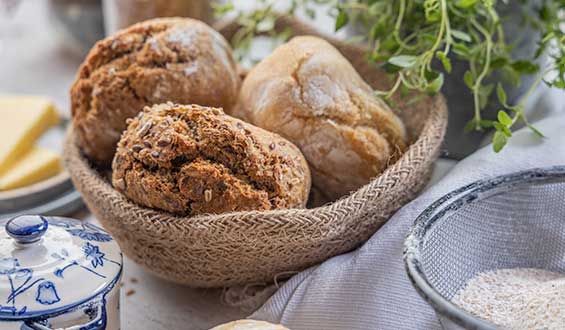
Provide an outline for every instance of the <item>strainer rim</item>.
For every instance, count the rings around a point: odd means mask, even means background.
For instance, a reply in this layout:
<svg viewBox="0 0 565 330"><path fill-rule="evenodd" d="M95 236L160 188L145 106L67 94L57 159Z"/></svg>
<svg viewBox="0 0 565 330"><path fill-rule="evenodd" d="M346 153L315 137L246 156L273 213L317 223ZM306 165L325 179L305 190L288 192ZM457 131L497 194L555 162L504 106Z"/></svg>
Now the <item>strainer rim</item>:
<svg viewBox="0 0 565 330"><path fill-rule="evenodd" d="M565 166L554 166L545 168L538 168L517 172L477 181L454 190L438 199L425 209L415 220L405 239L403 256L406 270L409 278L416 290L434 309L437 313L448 318L455 323L467 329L478 330L497 330L497 326L473 315L459 307L440 294L428 280L422 269L421 256L420 251L430 228L437 222L444 218L450 212L456 211L463 206L493 195L504 187L525 185L535 183L547 183L555 180L562 183L565 178Z"/></svg>

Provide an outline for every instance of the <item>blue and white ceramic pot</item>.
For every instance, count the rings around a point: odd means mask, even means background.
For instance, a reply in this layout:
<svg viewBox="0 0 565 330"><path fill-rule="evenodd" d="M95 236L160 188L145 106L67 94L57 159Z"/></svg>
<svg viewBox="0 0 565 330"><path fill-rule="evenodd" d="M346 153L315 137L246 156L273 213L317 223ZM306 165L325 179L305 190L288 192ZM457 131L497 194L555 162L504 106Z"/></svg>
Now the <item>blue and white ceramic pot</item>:
<svg viewBox="0 0 565 330"><path fill-rule="evenodd" d="M122 271L122 255L118 246L109 234L99 227L68 218L33 216L20 216L10 220L0 220L0 330L45 330L56 329L79 330L119 330L119 287Z"/></svg>

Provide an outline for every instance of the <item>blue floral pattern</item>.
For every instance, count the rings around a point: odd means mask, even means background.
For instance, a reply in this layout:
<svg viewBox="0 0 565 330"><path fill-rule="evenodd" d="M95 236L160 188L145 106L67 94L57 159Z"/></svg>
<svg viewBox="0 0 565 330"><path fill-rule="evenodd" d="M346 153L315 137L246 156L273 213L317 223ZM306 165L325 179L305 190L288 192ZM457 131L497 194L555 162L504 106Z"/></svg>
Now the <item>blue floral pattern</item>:
<svg viewBox="0 0 565 330"><path fill-rule="evenodd" d="M82 239L89 241L103 242L107 242L112 241L112 237L101 229L91 224L87 223L86 224L82 224L82 228L76 229L66 229L72 235L80 237Z"/></svg>
<svg viewBox="0 0 565 330"><path fill-rule="evenodd" d="M44 305L51 305L56 303L61 300L58 294L54 283L50 281L45 281L39 284L36 296L36 301Z"/></svg>
<svg viewBox="0 0 565 330"><path fill-rule="evenodd" d="M99 247L88 242L86 242L81 248L83 252L85 257L90 263L92 267L88 267L84 265L79 264L76 260L72 260L69 256L69 252L63 249L58 253L53 253L51 257L64 261L69 261L64 267L58 268L54 270L54 275L60 278L64 278L64 272L68 269L74 267L79 267L97 276L103 278L107 277L94 270L99 267L104 267L104 261L109 262L121 267L121 264L113 260L108 259L103 252L100 251Z"/></svg>
<svg viewBox="0 0 565 330"><path fill-rule="evenodd" d="M61 300L57 291L55 284L42 278L33 279L33 270L26 268L21 268L18 258L2 258L0 261L0 274L7 277L11 287L11 291L9 295L6 299L6 305L0 304L0 313L8 313L12 315L24 315L27 310L27 306L23 306L20 310L16 306L16 298L21 294L37 286L36 299L37 302L44 305L53 305ZM100 251L99 247L86 242L82 248L86 258L91 262L92 267L96 268L104 265L104 259L121 267L121 264L112 260L105 258L105 254ZM56 269L54 272L57 277L63 278L63 272L67 269L73 266L78 266L98 276L105 278L106 277L89 268L81 265L76 261L72 261L65 267ZM69 258L69 252L63 249L58 253L54 253L50 256L57 259L66 260Z"/></svg>
<svg viewBox="0 0 565 330"><path fill-rule="evenodd" d="M38 284L44 281L44 278L38 278L33 281L33 270L26 268L22 268L18 259L16 258L2 258L0 261L0 275L6 276L10 285L10 293L6 298L5 305L0 304L0 312L7 312L13 315L21 315L25 313L27 309L26 305L20 309L16 308L16 300L19 295L31 289Z"/></svg>
<svg viewBox="0 0 565 330"><path fill-rule="evenodd" d="M34 274L32 267L27 267L27 259L18 260L19 255L4 251L0 254L0 281L7 282L8 290L5 294L0 295L0 317L8 319L12 317L23 318L40 315L44 311L57 310L68 305L69 295L62 288L65 279L66 271L72 268L77 272L83 272L85 281L98 282L91 277L107 278L111 273L114 277L114 270L117 265L119 271L109 287L103 292L108 292L118 281L122 265L121 260L111 260L110 255L115 255L110 252L104 251L105 243L113 240L111 236L102 229L92 224L79 222L63 218L51 217L48 224L59 228L71 235L81 239L82 243L79 250L59 248L53 253L47 255L47 259L54 259L60 266L50 274ZM85 312L92 320L95 316L99 317L100 311L86 308ZM32 323L36 324L44 320L34 319ZM39 305L48 306L45 310L38 307ZM31 300L27 303L23 302L30 296ZM0 225L6 222L0 221ZM82 278L83 274L77 274Z"/></svg>
<svg viewBox="0 0 565 330"><path fill-rule="evenodd" d="M91 263L93 267L93 268L97 268L99 266L103 266L105 254L101 252L100 253L99 247L86 242L83 246L82 249L84 252L86 257Z"/></svg>
<svg viewBox="0 0 565 330"><path fill-rule="evenodd" d="M80 228L76 228L76 223L73 223L66 219L54 217L49 220L50 225L59 226L57 227L65 228L71 235L79 237L85 240L99 242L108 242L113 240L111 236L105 231L101 228L89 223L82 223Z"/></svg>

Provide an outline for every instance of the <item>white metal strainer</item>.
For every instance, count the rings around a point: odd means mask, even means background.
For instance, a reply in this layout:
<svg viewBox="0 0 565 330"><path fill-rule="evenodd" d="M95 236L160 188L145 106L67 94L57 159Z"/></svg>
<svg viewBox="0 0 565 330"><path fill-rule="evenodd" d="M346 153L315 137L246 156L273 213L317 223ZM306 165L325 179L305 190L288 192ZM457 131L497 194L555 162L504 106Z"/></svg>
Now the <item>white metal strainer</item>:
<svg viewBox="0 0 565 330"><path fill-rule="evenodd" d="M482 272L505 268L536 268L565 273L565 166L543 169L535 169L476 182L449 193L428 207L417 219L405 242L404 258L408 274L418 292L434 307L444 329L498 329L495 325L480 319L461 309L451 301L470 279Z"/></svg>

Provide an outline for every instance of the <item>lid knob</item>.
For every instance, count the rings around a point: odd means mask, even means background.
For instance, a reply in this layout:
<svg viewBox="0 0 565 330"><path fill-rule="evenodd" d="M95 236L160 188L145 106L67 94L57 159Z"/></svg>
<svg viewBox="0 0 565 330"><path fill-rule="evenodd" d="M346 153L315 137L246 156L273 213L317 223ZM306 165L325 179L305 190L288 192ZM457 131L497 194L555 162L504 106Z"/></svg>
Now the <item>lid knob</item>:
<svg viewBox="0 0 565 330"><path fill-rule="evenodd" d="M46 231L48 227L48 221L43 216L35 215L23 215L10 219L5 226L6 231L18 244L30 244L39 241Z"/></svg>

